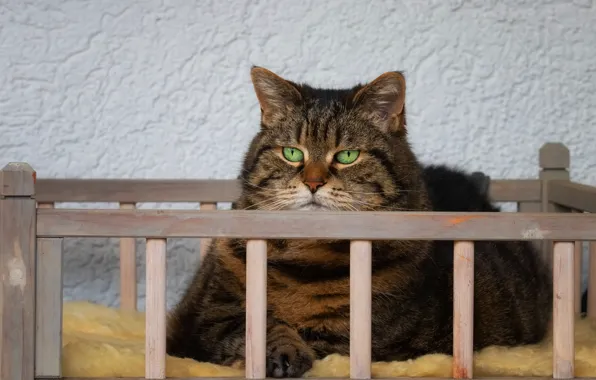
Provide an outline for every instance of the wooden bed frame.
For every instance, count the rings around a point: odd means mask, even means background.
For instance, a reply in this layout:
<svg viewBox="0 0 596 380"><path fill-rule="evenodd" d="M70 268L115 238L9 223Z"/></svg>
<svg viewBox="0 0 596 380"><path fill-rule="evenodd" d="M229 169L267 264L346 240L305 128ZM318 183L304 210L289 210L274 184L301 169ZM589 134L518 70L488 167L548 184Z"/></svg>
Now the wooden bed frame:
<svg viewBox="0 0 596 380"><path fill-rule="evenodd" d="M554 308L553 378L574 378L574 317L579 312L581 295L580 284L582 241L591 241L589 280L588 318L596 318L596 213L596 188L569 181L569 150L560 143L548 143L539 152L540 171L537 179L490 180L489 193L495 202L517 202L519 212L483 213L409 212L359 212L216 211L216 203L234 201L241 191L237 180L176 180L36 179L35 171L26 163L9 163L0 173L0 261L1 265L0 322L0 372L2 380L22 380L61 378L62 268L63 237L121 237L121 308L136 309L135 238L146 238L146 378L161 379L165 378L166 258L166 239L182 237L202 238L203 247L211 237L241 237L250 239L247 248L247 306L246 378L265 378L266 238L338 238L351 240L350 379L371 378L371 314L371 241L377 239L432 239L455 240L453 378L472 378L474 240L501 239L532 240L539 244L552 266L554 278ZM201 210L139 210L134 207L137 202L201 202ZM120 202L120 209L54 209L54 202Z"/></svg>

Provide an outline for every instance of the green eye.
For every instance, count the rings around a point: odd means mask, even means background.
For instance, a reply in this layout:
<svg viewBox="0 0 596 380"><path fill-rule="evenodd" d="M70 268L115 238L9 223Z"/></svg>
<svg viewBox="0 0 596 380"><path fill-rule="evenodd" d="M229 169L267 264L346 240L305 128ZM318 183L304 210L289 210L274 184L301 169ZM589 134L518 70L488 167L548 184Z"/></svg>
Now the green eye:
<svg viewBox="0 0 596 380"><path fill-rule="evenodd" d="M296 148L290 147L284 147L283 150L283 155L288 161L293 162L299 162L303 160L304 156L303 152L300 150Z"/></svg>
<svg viewBox="0 0 596 380"><path fill-rule="evenodd" d="M335 156L335 158L339 163L344 164L350 164L354 162L359 156L360 151L356 150L345 150L338 152Z"/></svg>

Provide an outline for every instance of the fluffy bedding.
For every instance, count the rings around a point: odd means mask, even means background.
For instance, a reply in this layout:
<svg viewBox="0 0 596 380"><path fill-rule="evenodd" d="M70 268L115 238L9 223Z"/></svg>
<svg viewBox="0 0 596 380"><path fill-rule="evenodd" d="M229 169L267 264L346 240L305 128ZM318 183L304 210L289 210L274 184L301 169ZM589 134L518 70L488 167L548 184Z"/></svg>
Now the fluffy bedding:
<svg viewBox="0 0 596 380"><path fill-rule="evenodd" d="M63 377L144 377L144 337L145 321L143 312L126 312L116 309L85 302L68 302L64 304L63 325ZM552 376L552 334L539 345L513 348L489 347L475 355L474 376ZM383 362L373 363L372 369L373 377L451 377L451 356L443 355L426 355L415 360L400 362ZM576 377L596 377L596 320L578 319L576 323ZM169 377L244 377L243 369L222 366L185 359L167 357L165 374ZM349 360L347 356L331 355L316 362L306 377L349 377Z"/></svg>

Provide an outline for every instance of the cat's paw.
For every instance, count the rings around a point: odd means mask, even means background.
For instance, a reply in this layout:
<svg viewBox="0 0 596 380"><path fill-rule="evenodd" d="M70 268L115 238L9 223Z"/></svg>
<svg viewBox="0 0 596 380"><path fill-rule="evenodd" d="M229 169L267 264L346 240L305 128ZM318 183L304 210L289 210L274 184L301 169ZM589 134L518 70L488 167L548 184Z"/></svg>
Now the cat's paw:
<svg viewBox="0 0 596 380"><path fill-rule="evenodd" d="M267 377L282 378L296 378L300 377L306 372L311 369L314 361L314 354L304 345L296 345L286 342L279 344L275 344L268 348L267 353Z"/></svg>

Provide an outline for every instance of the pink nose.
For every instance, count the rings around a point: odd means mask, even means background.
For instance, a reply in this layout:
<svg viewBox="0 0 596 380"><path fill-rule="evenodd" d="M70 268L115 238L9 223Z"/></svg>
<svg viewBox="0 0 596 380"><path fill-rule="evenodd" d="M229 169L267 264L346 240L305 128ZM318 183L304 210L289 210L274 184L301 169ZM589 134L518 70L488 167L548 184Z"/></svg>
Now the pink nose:
<svg viewBox="0 0 596 380"><path fill-rule="evenodd" d="M308 179L303 182L309 187L309 188L312 193L315 193L318 189L319 188L325 184L325 182L321 179Z"/></svg>

